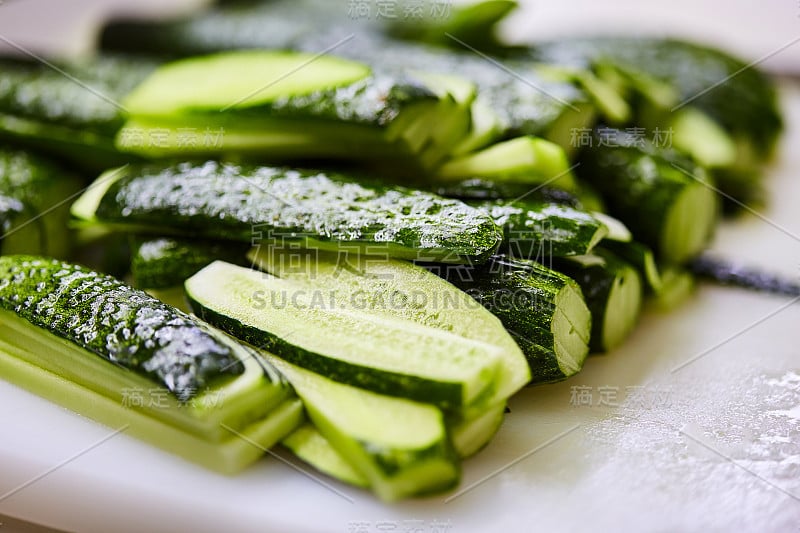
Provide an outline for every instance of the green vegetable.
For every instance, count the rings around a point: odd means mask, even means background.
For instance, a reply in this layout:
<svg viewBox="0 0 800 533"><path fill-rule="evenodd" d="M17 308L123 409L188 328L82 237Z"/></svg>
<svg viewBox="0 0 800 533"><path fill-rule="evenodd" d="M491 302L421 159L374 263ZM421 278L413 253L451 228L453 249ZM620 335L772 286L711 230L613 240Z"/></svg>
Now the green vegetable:
<svg viewBox="0 0 800 533"><path fill-rule="evenodd" d="M355 307L372 315L390 320L403 320L448 332L466 339L499 347L502 360L492 397L485 399L486 405L502 403L526 384L531 377L523 353L498 319L462 291L421 267L408 262L376 256L295 250L290 247L267 247L259 246L248 255L254 265L286 281L304 286L309 291L324 291L340 307Z"/></svg>
<svg viewBox="0 0 800 533"><path fill-rule="evenodd" d="M596 146L584 150L581 155L581 164L578 170L579 175L599 191L610 212L631 228L634 238L653 248L659 260L668 263L681 263L698 254L706 245L716 224L718 211L716 194L710 186L708 177L703 168L671 152L658 149L649 145L638 146L623 140L616 146Z"/></svg>
<svg viewBox="0 0 800 533"><path fill-rule="evenodd" d="M450 75L417 73L400 76L375 70L362 63L326 55L294 52L249 50L216 54L177 61L160 67L124 100L131 118L118 136L119 148L150 157L158 157L245 153L264 159L308 158L313 157L359 160L392 157L402 161L409 159L426 168L437 164L468 133L470 105L474 97L474 86ZM203 127L221 131L218 142L182 143L180 132ZM157 146L128 141L142 130L151 135L161 129L163 137ZM186 92L186 85L193 85L197 90Z"/></svg>
<svg viewBox="0 0 800 533"><path fill-rule="evenodd" d="M232 441L228 429L253 434L261 446L270 446L300 422L301 412L285 403L291 400L291 390L277 371L254 361L249 352L203 323L111 278L69 263L30 256L2 256L0 260L0 353L9 372L4 377L58 402L58 391L63 392L66 406L113 426L127 420L134 434L172 451L207 465L215 455L224 461L210 467L231 472L257 457ZM181 445L189 446L182 454Z"/></svg>
<svg viewBox="0 0 800 533"><path fill-rule="evenodd" d="M120 154L114 147L113 138L123 122L122 98L156 66L152 59L117 56L101 56L88 61L49 65L43 63L4 59L0 59L0 140L30 148L65 159L80 168L99 170L124 163L131 158Z"/></svg>
<svg viewBox="0 0 800 533"><path fill-rule="evenodd" d="M489 216L456 200L444 199L433 194L396 187L392 188L354 180L338 173L231 165L210 161L206 163L128 167L106 173L73 205L72 212L77 218L138 232L163 233L167 231L198 237L236 240L242 242L295 240L300 245L312 248L363 250L401 258L424 258L448 262L484 261L500 243L501 235Z"/></svg>
<svg viewBox="0 0 800 533"><path fill-rule="evenodd" d="M327 291L316 290L260 272L216 261L186 281L185 288L193 309L200 317L250 343L268 350L292 363L344 383L382 393L435 404L447 408L458 408L479 402L494 393L495 381L502 359L499 347L466 339L455 334L403 320L374 315L353 305L343 309Z"/></svg>
<svg viewBox="0 0 800 533"><path fill-rule="evenodd" d="M524 353L529 365L533 383L559 381L578 372L587 356L591 324L591 317L578 285L566 276L533 261L496 256L487 264L475 267L444 267L430 264L429 268L466 292L498 318L512 335Z"/></svg>
<svg viewBox="0 0 800 533"><path fill-rule="evenodd" d="M663 280L651 248L634 241L625 242L621 241L607 240L602 242L601 247L611 252L618 257L636 268L652 292L659 293L663 287Z"/></svg>
<svg viewBox="0 0 800 533"><path fill-rule="evenodd" d="M606 352L621 344L628 336L634 327L640 314L643 291L641 277L635 268L606 250L598 249L592 255L567 257L557 261L554 267L568 275L580 285L592 317L592 323L590 347L592 352Z"/></svg>
<svg viewBox="0 0 800 533"><path fill-rule="evenodd" d="M325 438L356 472L365 478L373 491L384 500L395 500L405 497L441 491L454 487L460 476L460 467L447 435L442 413L433 406L390 396L385 396L339 383L262 352L264 356L286 375L303 401L309 417Z"/></svg>
<svg viewBox="0 0 800 533"><path fill-rule="evenodd" d="M477 177L495 181L510 181L534 184L547 184L567 190L574 190L576 186L564 150L552 142L532 137L522 137L493 145L479 152L468 154L446 162L437 172L436 179L440 181L459 180Z"/></svg>

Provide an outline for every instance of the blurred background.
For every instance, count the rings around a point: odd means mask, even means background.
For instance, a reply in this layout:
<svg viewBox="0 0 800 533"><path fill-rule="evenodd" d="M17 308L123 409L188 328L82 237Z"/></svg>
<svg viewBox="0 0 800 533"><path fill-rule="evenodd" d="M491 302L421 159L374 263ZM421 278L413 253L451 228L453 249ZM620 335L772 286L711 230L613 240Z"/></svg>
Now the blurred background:
<svg viewBox="0 0 800 533"><path fill-rule="evenodd" d="M612 3L589 0L518 0L522 7L504 25L503 32L509 40L517 42L528 41L560 35L611 33L669 35L685 37L723 47L752 61L762 60L763 68L782 74L800 75L800 0L769 0L758 3L747 0L673 0L666 2L631 0L616 0ZM108 17L134 14L138 16L173 16L210 4L208 0L34 0L0 0L0 51L16 50L20 47L48 55L71 56L91 53L101 22ZM340 2L346 11L355 0L330 0Z"/></svg>

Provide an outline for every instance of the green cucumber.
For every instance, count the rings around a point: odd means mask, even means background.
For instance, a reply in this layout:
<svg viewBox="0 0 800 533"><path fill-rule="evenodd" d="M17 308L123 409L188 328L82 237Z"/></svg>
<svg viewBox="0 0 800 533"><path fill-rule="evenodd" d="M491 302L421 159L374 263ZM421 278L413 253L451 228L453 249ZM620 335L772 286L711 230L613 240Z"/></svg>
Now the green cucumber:
<svg viewBox="0 0 800 533"><path fill-rule="evenodd" d="M261 353L289 379L303 402L310 419L335 450L366 480L373 491L381 498L388 501L450 489L459 481L461 467L449 441L442 412L430 405L378 394L339 383L289 363L266 352Z"/></svg>
<svg viewBox="0 0 800 533"><path fill-rule="evenodd" d="M456 200L444 199L433 194L397 187L391 188L353 179L338 173L231 165L210 161L205 163L127 167L106 173L73 205L72 212L78 219L101 223L135 232L173 233L198 237L236 240L241 242L294 240L309 248L367 250L392 257L457 262L483 261L494 251L501 241L501 235L489 216Z"/></svg>
<svg viewBox="0 0 800 533"><path fill-rule="evenodd" d="M296 250L289 247L259 247L253 249L248 256L254 265L282 279L305 286L309 290L321 290L335 299L338 305L344 307L355 307L376 316L406 320L422 325L439 329L471 340L494 345L501 349L502 364L499 370L494 393L484 401L488 404L500 403L522 388L530 379L529 370L522 352L498 319L463 292L422 267L403 261L363 255Z"/></svg>
<svg viewBox="0 0 800 533"><path fill-rule="evenodd" d="M422 167L434 166L468 133L470 106L475 93L472 85L453 76L406 72L401 76L376 72L365 64L328 55L282 51L249 50L222 53L177 61L160 67L125 99L131 119L118 136L120 148L150 157L223 154L246 151L266 159L291 156L357 159L373 159L382 155L411 156ZM199 143L189 146L178 138L180 131L201 126L223 131L218 143ZM160 128L166 133L157 146L126 142L138 129L152 133ZM183 89L189 82L198 89L189 93Z"/></svg>
<svg viewBox="0 0 800 533"><path fill-rule="evenodd" d="M598 249L592 254L585 256L574 256L557 260L554 266L575 280L581 287L592 317L592 326L590 347L593 352L607 352L621 344L629 335L636 323L641 309L643 291L641 277L635 268L606 250Z"/></svg>
<svg viewBox="0 0 800 533"><path fill-rule="evenodd" d="M608 232L606 226L591 214L560 203L547 203L522 199L520 200L483 202L470 204L488 212L498 227L502 228L504 235L503 248L513 256L543 261L550 257L570 255L580 255L588 253Z"/></svg>
<svg viewBox="0 0 800 533"><path fill-rule="evenodd" d="M256 427L291 396L291 389L276 370L259 364L240 346L205 324L111 278L68 263L29 256L2 256L0 260L0 349L8 365L19 369L24 380L21 385L40 393L48 388L27 367L39 368L42 381L53 381L47 374L51 374L76 396L71 398L81 413L108 423L113 415L107 408L110 401L119 411L131 410L139 414L132 416L148 427L171 427L173 435L179 433L196 440L223 444L230 436L224 427L245 431L249 427ZM284 435L265 432L263 444L269 446ZM148 440L157 440L157 434L143 428ZM92 407L101 398L108 401L95 412Z"/></svg>
<svg viewBox="0 0 800 533"><path fill-rule="evenodd" d="M692 272L686 269L679 267L671 267L664 270L662 276L662 286L655 296L655 305L663 311L672 310L688 299L694 291L695 285L695 278Z"/></svg>
<svg viewBox="0 0 800 533"><path fill-rule="evenodd" d="M69 205L65 200L75 195L80 189L80 181L75 177L63 171L50 161L39 156L16 150L0 149L0 254L30 253L64 257L68 252L70 244L70 235L67 229L69 218Z"/></svg>
<svg viewBox="0 0 800 533"><path fill-rule="evenodd" d="M311 423L306 423L283 440L282 444L299 458L319 471L345 483L364 488L369 487L369 481L352 466ZM487 444L499 428L504 418L505 402L479 413L474 419L448 424L449 431L455 452L462 459L472 456Z"/></svg>
<svg viewBox="0 0 800 533"><path fill-rule="evenodd" d="M384 70L403 77L418 71L456 73L478 86L479 108L493 112L487 137L509 138L525 135L542 136L557 143L566 150L571 149L570 137L573 129L590 127L594 118L593 106L585 93L568 77L554 75L527 61L502 61L501 66L492 58L481 57L458 43L454 44L464 53L458 54L414 43L388 38L362 18L348 16L348 10L327 2L290 0L231 7L223 6L186 20L162 22L117 21L105 28L101 40L104 48L182 56L238 49L262 49L293 50L315 54L335 44L335 55L370 65L375 71ZM475 149L480 147L471 131L463 144ZM432 114L427 126L436 131L440 125ZM455 146L452 153L465 153L465 146ZM357 33L358 39L348 38Z"/></svg>
<svg viewBox="0 0 800 533"><path fill-rule="evenodd" d="M658 293L663 289L663 280L652 250L646 246L634 241L627 242L611 240L606 240L602 242L601 247L610 251L620 258L636 268L642 276L651 291Z"/></svg>
<svg viewBox="0 0 800 533"><path fill-rule="evenodd" d="M241 339L270 351L292 363L327 376L331 379L377 392L436 404L444 408L460 408L481 401L494 393L496 377L502 360L500 348L486 343L469 340L455 334L405 320L374 315L365 310L343 308L327 291L314 289L260 272L218 261L208 266L186 281L185 288L193 309L202 318Z"/></svg>
<svg viewBox="0 0 800 533"><path fill-rule="evenodd" d="M493 145L478 152L464 155L447 162L438 169L435 179L439 181L460 180L478 177L496 181L509 181L533 184L547 184L567 190L574 190L576 186L565 152L560 146L546 140L532 137L522 137Z"/></svg>
<svg viewBox="0 0 800 533"><path fill-rule="evenodd" d="M487 309L497 316L519 345L528 361L533 384L558 381L578 373L588 353L592 318L581 293L581 288L571 279L536 262L522 259L513 259L500 255L484 265L473 267L445 267L438 265L428 265L430 269L466 292Z"/></svg>
<svg viewBox="0 0 800 533"><path fill-rule="evenodd" d="M463 41L480 50L485 50L499 47L495 33L495 26L517 7L517 2L512 0L485 0L464 5L451 5L430 0L426 2L410 1L401 1L397 7L397 13L417 13L421 16L390 17L385 20L385 31L395 38L448 46L453 45L453 38Z"/></svg>
<svg viewBox="0 0 800 533"><path fill-rule="evenodd" d="M132 246L131 271L135 286L145 289L167 289L175 287L182 287L184 281L215 260L222 260L234 263L245 264L248 245L236 242L194 240L165 237L148 238L141 236L134 236Z"/></svg>
<svg viewBox="0 0 800 533"><path fill-rule="evenodd" d="M636 240L652 247L660 261L679 264L698 254L706 245L716 224L718 213L718 202L716 194L708 182L709 178L703 168L671 152L648 145L642 146L621 144L616 146L595 146L582 151L579 175L600 192L611 213L630 227Z"/></svg>
<svg viewBox="0 0 800 533"><path fill-rule="evenodd" d="M124 121L121 99L156 66L152 59L117 56L100 56L89 61L49 64L6 59L0 59L0 139L13 144L32 148L67 160L80 168L98 170L121 164L131 159L122 155L114 148L113 137Z"/></svg>
<svg viewBox="0 0 800 533"><path fill-rule="evenodd" d="M333 478L348 484L364 488L369 488L369 481L356 470L337 452L326 438L310 423L306 423L294 431L282 441L283 445L299 458L319 471Z"/></svg>

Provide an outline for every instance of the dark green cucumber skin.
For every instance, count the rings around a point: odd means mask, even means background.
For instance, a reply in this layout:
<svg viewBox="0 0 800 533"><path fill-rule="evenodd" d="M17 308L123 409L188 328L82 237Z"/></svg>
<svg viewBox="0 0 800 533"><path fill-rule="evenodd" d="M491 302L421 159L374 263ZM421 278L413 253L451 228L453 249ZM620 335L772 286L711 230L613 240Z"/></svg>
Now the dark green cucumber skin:
<svg viewBox="0 0 800 533"><path fill-rule="evenodd" d="M101 56L85 62L57 63L54 68L38 62L9 59L0 59L0 139L16 146L35 149L68 161L78 168L97 170L124 163L133 159L117 152L112 138L124 121L124 110L119 103L156 65L153 59L116 56Z"/></svg>
<svg viewBox="0 0 800 533"><path fill-rule="evenodd" d="M596 250L595 254L602 257L605 261L604 265L597 264L588 266L567 259L556 259L554 265L559 271L564 273L577 282L582 289L586 303L592 317L592 330L590 338L590 351L595 352L603 352L607 351L603 337L603 327L608 313L613 313L614 309L608 309L608 302L612 288L620 270L630 266L612 253L605 250Z"/></svg>
<svg viewBox="0 0 800 533"><path fill-rule="evenodd" d="M385 371L373 371L369 368L340 361L331 362L328 358L304 349L292 343L291 338L283 339L259 328L248 325L217 312L200 303L193 294L187 292L187 298L195 314L205 321L235 337L252 345L261 350L265 350L293 364L314 372L334 381L362 388L381 394L396 396L433 403L443 408L448 408L461 405L462 390L458 385L448 386L439 382L435 390L431 389L430 383L423 379L413 376Z"/></svg>
<svg viewBox="0 0 800 533"><path fill-rule="evenodd" d="M220 260L241 265L247 264L246 256L249 246L239 242L222 242L161 237L150 238L135 235L132 239L132 255L130 266L135 286L144 289L161 289L182 286L184 281L215 260Z"/></svg>
<svg viewBox="0 0 800 533"><path fill-rule="evenodd" d="M294 239L305 236L336 246L371 246L374 254L393 254L391 247L401 248L408 253L450 262L482 262L499 247L502 236L489 216L456 200L445 199L432 194L398 187L389 188L352 179L340 174L267 167L237 166L210 161L203 164L164 165L129 167L124 176L113 184L100 201L96 214L98 221L163 233L165 228L188 235L251 242L255 239Z"/></svg>
<svg viewBox="0 0 800 533"><path fill-rule="evenodd" d="M529 52L534 60L587 67L599 61L609 62L630 70L642 72L671 85L677 90L680 103L692 98L690 105L703 111L719 123L735 137L742 137L751 141L763 158L769 154L782 128L782 120L777 104L775 86L764 73L717 49L698 44L671 39L653 38L593 37L561 40L536 44Z"/></svg>
<svg viewBox="0 0 800 533"><path fill-rule="evenodd" d="M482 201L505 200L515 201L519 199L523 199L529 202L548 203L553 203L581 209L580 199L571 193L558 188L546 187L538 187L532 190L530 183L525 183L509 181L495 181L479 178L470 179L449 183L428 183L428 189L442 196L456 198L468 201Z"/></svg>
<svg viewBox="0 0 800 533"><path fill-rule="evenodd" d="M651 247L658 254L661 243L663 227L670 207L684 188L695 184L694 179L681 172L674 164L695 176L702 177L706 175L702 168L671 150L658 148L648 144L644 146L628 145L623 141L617 146L595 146L584 149L580 154L580 164L576 173L600 193L610 212L629 227L635 239Z"/></svg>
<svg viewBox="0 0 800 533"><path fill-rule="evenodd" d="M512 335L524 354L531 370L532 384L560 381L565 377L559 366L557 357L553 349L554 337L550 329L556 309L554 299L556 293L569 281L566 276L534 261L510 258L504 255L495 255L486 264L474 267L464 266L422 265L465 292L500 319L503 325Z"/></svg>
<svg viewBox="0 0 800 533"><path fill-rule="evenodd" d="M279 0L273 2L234 6L220 6L211 11L186 20L156 23L150 22L118 21L106 27L101 38L101 45L107 49L143 53L168 54L179 57L235 49L280 49L317 53L352 36L357 37L336 46L335 55L363 62L380 72L407 74L415 71L456 74L476 83L482 96L503 122L503 135L508 138L523 135L542 135L569 105L579 109L589 99L571 83L556 81L543 75L530 61L511 62L508 67L525 80L520 79L462 47L459 53L415 43L396 40L385 35L380 27L372 27L363 20L349 17L348 10L337 3L312 0Z"/></svg>
<svg viewBox="0 0 800 533"><path fill-rule="evenodd" d="M188 401L217 380L242 374L244 367L228 345L223 343L202 323L140 291L129 287L116 279L70 263L32 256L2 256L0 260L0 309L16 314L38 328L63 338L112 363L136 373L167 389L181 401Z"/></svg>
<svg viewBox="0 0 800 533"><path fill-rule="evenodd" d="M530 201L524 199L512 201L473 202L469 204L486 211L503 231L504 237L502 248L515 257L543 261L551 257L585 254L591 249L592 240L602 226L599 221L587 213L571 207L560 204Z"/></svg>
<svg viewBox="0 0 800 533"><path fill-rule="evenodd" d="M53 162L40 156L17 150L0 148L0 253L3 253L3 237L8 233L24 225L36 228L39 239L24 244L24 249L16 248L16 253L59 255L65 254L68 237L66 227L69 219L68 204L59 209L58 205L64 203L64 199L79 191L81 183L78 179L57 167Z"/></svg>

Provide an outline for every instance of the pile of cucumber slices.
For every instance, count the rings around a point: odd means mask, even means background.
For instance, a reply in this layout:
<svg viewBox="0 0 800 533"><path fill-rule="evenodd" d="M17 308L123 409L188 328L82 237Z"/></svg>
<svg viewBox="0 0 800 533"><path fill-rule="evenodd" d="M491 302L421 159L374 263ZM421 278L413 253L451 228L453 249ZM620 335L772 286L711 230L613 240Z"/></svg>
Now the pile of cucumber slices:
<svg viewBox="0 0 800 533"><path fill-rule="evenodd" d="M607 352L623 342L634 327L646 298L672 307L693 288L693 268L714 272L706 259L698 260L723 212L760 199L762 173L782 128L774 87L765 75L721 51L678 40L586 37L506 47L494 28L515 7L512 1L484 1L434 14L434 3L422 5L429 18L358 18L342 3L319 0L276 0L259 2L226 2L182 21L111 21L102 32L98 57L57 65L0 57L0 377L107 425L126 424L128 433L213 470L233 475L278 444L323 473L391 500L450 490L459 483L462 460L484 448L501 426L508 399L526 385L553 383L578 373L589 353Z"/></svg>

